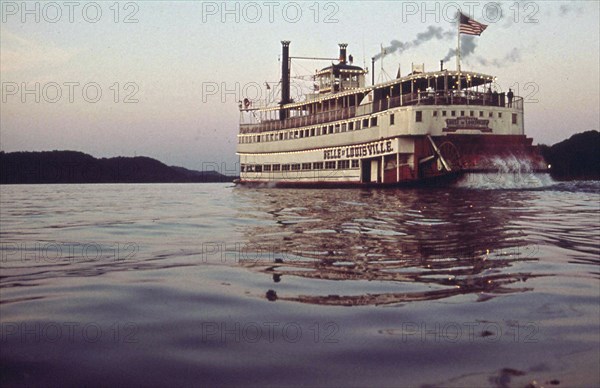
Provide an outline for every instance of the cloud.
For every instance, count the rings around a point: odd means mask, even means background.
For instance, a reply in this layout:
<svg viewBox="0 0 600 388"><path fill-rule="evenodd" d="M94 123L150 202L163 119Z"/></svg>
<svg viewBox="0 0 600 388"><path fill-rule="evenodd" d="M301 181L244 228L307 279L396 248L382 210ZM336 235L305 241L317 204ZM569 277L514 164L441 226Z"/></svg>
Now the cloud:
<svg viewBox="0 0 600 388"><path fill-rule="evenodd" d="M572 12L578 16L583 14L584 10L583 6L579 5L580 6L575 6L577 5L570 3L566 3L568 4L561 4L559 8L559 13L561 16L565 16Z"/></svg>
<svg viewBox="0 0 600 388"><path fill-rule="evenodd" d="M68 62L73 58L76 53L75 50L71 50L55 46L47 42L39 42L16 35L3 29L1 32L0 44L1 42L0 71L5 72L11 72L51 66L58 66Z"/></svg>

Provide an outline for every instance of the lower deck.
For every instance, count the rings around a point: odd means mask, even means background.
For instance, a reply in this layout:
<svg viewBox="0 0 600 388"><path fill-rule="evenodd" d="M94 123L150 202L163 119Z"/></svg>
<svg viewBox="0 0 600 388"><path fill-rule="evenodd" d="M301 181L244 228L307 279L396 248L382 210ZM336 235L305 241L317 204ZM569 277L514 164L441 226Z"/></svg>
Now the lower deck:
<svg viewBox="0 0 600 388"><path fill-rule="evenodd" d="M457 175L462 171L489 170L493 163L493 158L512 156L531 161L533 169L541 169L545 167L535 148L531 144L531 140L522 135L471 135L450 134L442 136L399 136L366 143L351 144L337 147L321 148L291 152L251 154L240 154L241 170L240 183L276 183L280 185L304 185L308 184L325 185L377 185L404 184L438 179Z"/></svg>

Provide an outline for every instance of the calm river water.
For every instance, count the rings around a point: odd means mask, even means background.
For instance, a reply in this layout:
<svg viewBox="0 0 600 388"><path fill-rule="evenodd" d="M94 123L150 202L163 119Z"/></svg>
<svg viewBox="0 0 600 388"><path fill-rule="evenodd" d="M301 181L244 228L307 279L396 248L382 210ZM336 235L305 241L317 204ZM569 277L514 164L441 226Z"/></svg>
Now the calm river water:
<svg viewBox="0 0 600 388"><path fill-rule="evenodd" d="M500 182L471 180L450 188L365 190L253 189L224 184L70 185L20 185L0 187L0 324L0 382L1 386L170 386L174 385L295 386L600 386L600 182L556 183L548 180L519 188L502 189Z"/></svg>

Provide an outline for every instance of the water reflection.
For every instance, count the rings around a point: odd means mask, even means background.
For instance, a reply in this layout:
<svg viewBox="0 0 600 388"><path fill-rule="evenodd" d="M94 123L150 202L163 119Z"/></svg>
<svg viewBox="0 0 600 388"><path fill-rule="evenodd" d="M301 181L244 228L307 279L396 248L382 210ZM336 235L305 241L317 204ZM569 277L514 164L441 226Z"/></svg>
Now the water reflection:
<svg viewBox="0 0 600 388"><path fill-rule="evenodd" d="M272 277L273 286L265 294L268 301L285 300L328 305L371 305L394 304L420 300L440 299L461 294L477 294L479 301L485 301L497 295L531 290L524 283L536 274L523 270L518 262L537 261L535 245L525 240L525 234L514 221L532 213L525 203L536 193L524 191L475 191L458 189L420 190L250 190L240 189L237 193L250 208L241 208L245 217L254 214L260 221L242 231L250 245L241 263L247 268ZM292 279L306 279L292 287L284 287ZM306 280L321 282L314 285ZM263 219L266 213L271 219Z"/></svg>

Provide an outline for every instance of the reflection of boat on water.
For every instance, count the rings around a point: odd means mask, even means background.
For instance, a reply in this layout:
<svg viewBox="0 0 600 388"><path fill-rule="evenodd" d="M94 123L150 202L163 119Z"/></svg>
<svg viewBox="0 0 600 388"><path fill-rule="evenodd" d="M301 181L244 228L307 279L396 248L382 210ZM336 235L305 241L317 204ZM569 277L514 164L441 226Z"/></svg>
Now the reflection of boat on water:
<svg viewBox="0 0 600 388"><path fill-rule="evenodd" d="M528 291L522 283L532 276L529 272L517 270L524 262L536 261L535 248L524 240L520 229L511 225L511 221L528 212L526 208L508 192L477 192L466 190L443 190L375 191L359 192L340 190L322 192L309 190L300 198L292 198L284 191L261 192L274 219L269 226L254 226L245 231L249 241L257 242L247 246L241 263L249 269L272 277L273 285L266 296L270 301L279 299L313 304L348 305L394 304L422 300L441 299L464 294L476 295L479 301L501 294ZM532 195L521 191L520 197ZM290 280L298 287L290 288Z"/></svg>
<svg viewBox="0 0 600 388"><path fill-rule="evenodd" d="M346 57L347 44L340 44L339 61L314 74L315 91L293 100L290 95L290 68L289 41L283 41L281 101L273 106L262 106L246 98L240 105L240 127L238 138L241 172L239 183L270 183L280 186L315 185L391 185L446 181L466 172L491 171L494 167L493 158L516 157L533 170L545 170L545 164L530 139L525 136L523 98L502 93L492 93L490 88L495 81L493 76L481 73L441 68L437 71L425 72L423 68L414 68L410 74L381 83L367 86L365 82L367 70L352 64L352 56Z"/></svg>

